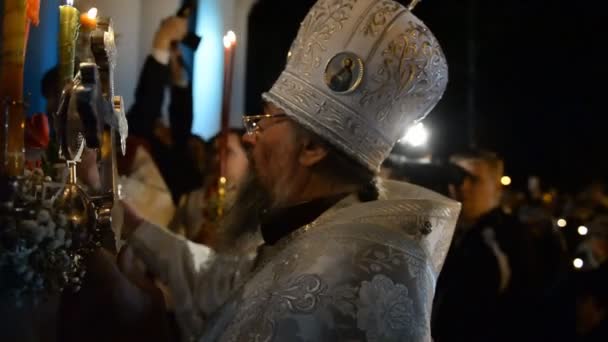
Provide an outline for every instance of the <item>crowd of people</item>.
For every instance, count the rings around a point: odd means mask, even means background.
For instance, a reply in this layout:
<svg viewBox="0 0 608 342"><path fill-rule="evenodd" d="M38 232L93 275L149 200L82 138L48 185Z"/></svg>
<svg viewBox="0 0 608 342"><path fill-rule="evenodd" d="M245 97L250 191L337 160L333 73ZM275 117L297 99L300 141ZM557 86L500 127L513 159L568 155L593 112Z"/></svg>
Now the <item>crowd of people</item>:
<svg viewBox="0 0 608 342"><path fill-rule="evenodd" d="M126 155L118 160L126 214L123 234L132 242L131 248L119 257L119 267L139 288L150 289L150 277L163 291L167 314L175 325L166 327L169 335L187 341L203 333L204 322L216 314L251 268L262 267L258 257L280 253L260 246L273 247L289 233L316 220L322 213L345 200L354 189L362 203L378 198L378 182L362 165L371 161L327 147L319 138L330 139L321 131L310 132L299 126L288 132L284 111L270 102L266 102L266 114L244 130L236 127L228 132L226 177L228 181L226 200L240 214L227 216L221 224L215 212L218 190L219 145L217 137L207 142L192 134L192 91L179 49L173 42L182 40L187 32L187 19L172 17L161 23L140 75L135 101L128 115L130 129ZM566 196L554 190L541 190L538 179L532 177L526 192L517 192L501 184L505 162L491 150L471 149L453 154L443 166L416 171L419 165L384 163L384 174L389 178L427 187L461 203L460 213L443 268L438 276L431 313L430 328L434 341L608 341L608 193L603 183L596 182L578 196ZM286 149L280 135L267 135L264 142L255 140L255 132L269 131L274 127L304 144L296 160L288 159L315 170L309 174L293 171L284 159L252 150L257 143ZM316 184L326 178L330 180L326 188L301 187L301 194L274 192L266 199L257 189L271 184L287 189L289 184L298 181ZM288 211L260 212L262 202L298 204ZM290 302L271 303L284 306L283 310L304 312L305 302ZM169 121L163 121L162 109L166 89L170 89ZM252 180L250 174L254 167L265 169L271 179ZM312 291L317 278L311 277L306 284L292 284L295 290ZM51 107L57 103L47 80L44 92ZM411 317L398 312L403 322L392 322L396 317L384 317L391 324L410 324ZM422 197L442 203L452 203L415 190ZM390 286L393 281L380 275L373 278L373 282L384 280L383 286ZM331 189L317 200L311 189ZM380 340L388 335L367 333L368 340ZM384 249L376 246L370 249L376 259ZM413 309L420 316L426 313L416 302ZM350 308L345 300L341 309L346 317ZM208 336L219 336L220 331L207 331ZM355 336L343 331L338 336L342 338ZM306 325L300 322L290 327L296 329ZM245 323L253 317L239 316ZM290 203L288 198L301 199Z"/></svg>
<svg viewBox="0 0 608 342"><path fill-rule="evenodd" d="M419 164L403 164L387 163L387 173L399 179L422 184L444 193L462 203L462 210L449 253L438 281L433 314L433 327L436 341L519 341L523 340L546 341L600 341L606 338L606 288L608 276L605 262L608 249L608 229L606 212L608 200L605 183L595 182L576 195L561 193L552 188L543 188L538 177L530 176L527 189L512 189L504 179L504 161L495 153L486 150L470 149L452 155L447 163Z"/></svg>

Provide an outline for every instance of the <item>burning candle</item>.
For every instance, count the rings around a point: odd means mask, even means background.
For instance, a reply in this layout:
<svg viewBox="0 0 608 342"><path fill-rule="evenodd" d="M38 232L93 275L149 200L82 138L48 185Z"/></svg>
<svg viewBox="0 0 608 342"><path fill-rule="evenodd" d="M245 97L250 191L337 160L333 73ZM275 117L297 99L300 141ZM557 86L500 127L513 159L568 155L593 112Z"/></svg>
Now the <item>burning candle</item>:
<svg viewBox="0 0 608 342"><path fill-rule="evenodd" d="M93 7L87 13L83 14L81 14L80 18L81 30L88 30L90 31L96 29L97 25L97 15L98 11L97 8Z"/></svg>
<svg viewBox="0 0 608 342"><path fill-rule="evenodd" d="M79 12L73 5L74 0L67 0L67 5L60 5L60 21L59 44L59 61L60 83L60 87L62 90L66 83L70 82L74 75L74 68L75 52L78 30Z"/></svg>
<svg viewBox="0 0 608 342"><path fill-rule="evenodd" d="M224 44L224 69L223 92L223 112L229 109L230 105L231 94L232 86L232 77L234 60L234 56L236 45L236 34L232 31L228 31L223 40ZM229 111L225 114L229 115Z"/></svg>
<svg viewBox="0 0 608 342"><path fill-rule="evenodd" d="M91 50L91 32L97 28L97 17L98 9L93 7L86 13L80 14L80 32L78 37L78 41L76 57L75 69L79 68L80 63L85 62L94 62L94 58L93 54Z"/></svg>
<svg viewBox="0 0 608 342"><path fill-rule="evenodd" d="M229 109L230 105L232 82L232 77L234 60L234 56L236 47L236 34L232 31L228 31L223 40L224 44L224 69L223 92L223 109Z"/></svg>
<svg viewBox="0 0 608 342"><path fill-rule="evenodd" d="M219 162L218 196L217 214L220 219L223 215L227 181L226 177L227 149L229 125L230 105L231 98L234 57L236 45L236 36L233 31L229 31L224 37L224 66L223 93L221 117L221 127L219 143Z"/></svg>
<svg viewBox="0 0 608 342"><path fill-rule="evenodd" d="M227 135L228 131L231 100L232 84L234 60L234 56L236 47L236 34L232 31L228 31L223 40L224 46L224 66L223 93L221 120L221 128L220 151L220 176L225 177L227 145Z"/></svg>

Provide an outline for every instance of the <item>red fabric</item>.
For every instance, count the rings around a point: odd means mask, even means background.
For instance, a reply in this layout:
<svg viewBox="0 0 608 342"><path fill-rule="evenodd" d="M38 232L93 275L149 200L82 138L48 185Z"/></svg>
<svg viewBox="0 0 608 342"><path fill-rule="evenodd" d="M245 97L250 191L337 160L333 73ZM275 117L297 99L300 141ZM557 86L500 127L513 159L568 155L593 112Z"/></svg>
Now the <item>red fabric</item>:
<svg viewBox="0 0 608 342"><path fill-rule="evenodd" d="M48 119L46 115L42 113L37 113L31 117L26 119L25 124L25 144L26 148L35 148L46 149L50 141L50 131L49 126Z"/></svg>
<svg viewBox="0 0 608 342"><path fill-rule="evenodd" d="M39 22L40 0L26 0L26 15L27 19L31 21L33 25L38 26Z"/></svg>

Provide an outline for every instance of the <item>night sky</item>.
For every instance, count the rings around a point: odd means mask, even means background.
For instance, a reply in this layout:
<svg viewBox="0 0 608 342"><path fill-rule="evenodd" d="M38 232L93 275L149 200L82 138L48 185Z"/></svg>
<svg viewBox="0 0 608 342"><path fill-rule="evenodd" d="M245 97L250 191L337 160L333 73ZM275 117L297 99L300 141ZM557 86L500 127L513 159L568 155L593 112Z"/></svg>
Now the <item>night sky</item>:
<svg viewBox="0 0 608 342"><path fill-rule="evenodd" d="M605 179L608 174L608 161L605 150L608 145L608 131L605 125L608 71L607 44L608 5L603 1L523 0L509 1L479 0L423 0L413 12L429 26L443 47L450 70L450 81L444 97L425 122L432 130L432 149L439 157L464 148L471 144L496 151L505 158L507 173L513 176L515 186L523 187L527 175L540 175L546 186L554 186L566 190L573 190L595 179ZM284 65L286 53L302 19L315 0L261 0L251 12L247 76L247 113L259 110L259 93L268 89Z"/></svg>

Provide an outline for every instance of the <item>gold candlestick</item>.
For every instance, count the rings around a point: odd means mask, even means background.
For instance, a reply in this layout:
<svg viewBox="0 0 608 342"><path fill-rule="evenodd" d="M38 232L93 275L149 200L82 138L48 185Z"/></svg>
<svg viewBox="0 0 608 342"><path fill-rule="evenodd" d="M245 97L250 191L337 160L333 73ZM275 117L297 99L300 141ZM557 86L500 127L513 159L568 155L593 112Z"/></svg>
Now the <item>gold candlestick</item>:
<svg viewBox="0 0 608 342"><path fill-rule="evenodd" d="M75 51L79 28L79 12L73 5L73 0L67 0L67 5L60 5L60 21L59 44L59 62L60 84L60 89L62 89L67 83L71 81L74 75L74 71Z"/></svg>
<svg viewBox="0 0 608 342"><path fill-rule="evenodd" d="M26 27L26 3L22 0L4 0L4 16L2 20L2 52L0 70L0 144L0 175L17 176L22 174L24 163L24 132L25 122L23 98L23 85Z"/></svg>

